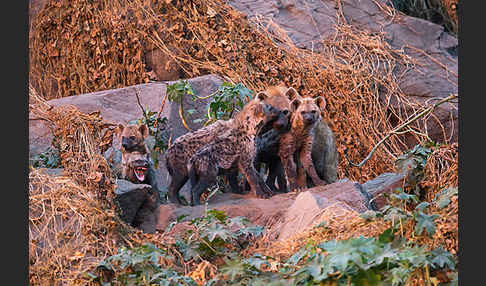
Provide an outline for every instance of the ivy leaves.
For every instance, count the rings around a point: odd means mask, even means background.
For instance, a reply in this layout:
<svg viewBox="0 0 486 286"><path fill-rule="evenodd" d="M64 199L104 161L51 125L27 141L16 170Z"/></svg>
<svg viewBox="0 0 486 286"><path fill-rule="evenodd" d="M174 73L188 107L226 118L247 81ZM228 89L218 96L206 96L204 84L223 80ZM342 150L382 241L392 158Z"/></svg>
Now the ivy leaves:
<svg viewBox="0 0 486 286"><path fill-rule="evenodd" d="M253 91L247 88L241 83L233 84L228 82L224 82L212 96L212 99L208 106L207 119L206 125L219 119L227 120L232 118L233 114L241 110L248 100L252 98Z"/></svg>
<svg viewBox="0 0 486 286"><path fill-rule="evenodd" d="M188 129L183 108L183 96L190 95L193 101L206 99L210 98L207 108L207 113L205 114L205 118L198 118L191 120L195 123L204 122L205 126L219 119L227 120L233 117L233 114L241 110L246 103L252 98L253 91L247 88L241 83L234 84L229 82L225 82L213 93L205 97L199 97L188 82L187 80L181 80L167 86L167 91L166 91L169 101L175 102L179 104L179 114L186 128ZM191 115L195 113L196 109L189 109L185 111Z"/></svg>

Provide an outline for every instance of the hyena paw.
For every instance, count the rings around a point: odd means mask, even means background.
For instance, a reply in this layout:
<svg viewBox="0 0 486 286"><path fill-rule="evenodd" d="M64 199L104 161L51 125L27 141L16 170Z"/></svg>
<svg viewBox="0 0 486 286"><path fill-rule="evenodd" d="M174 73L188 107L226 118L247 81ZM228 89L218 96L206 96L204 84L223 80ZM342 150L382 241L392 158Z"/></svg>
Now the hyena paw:
<svg viewBox="0 0 486 286"><path fill-rule="evenodd" d="M329 183L324 180L320 179L316 180L315 179L314 185L317 186L323 186L328 184Z"/></svg>
<svg viewBox="0 0 486 286"><path fill-rule="evenodd" d="M259 189L256 194L257 194L258 197L263 198L268 198L274 195L274 192L265 184L261 184Z"/></svg>

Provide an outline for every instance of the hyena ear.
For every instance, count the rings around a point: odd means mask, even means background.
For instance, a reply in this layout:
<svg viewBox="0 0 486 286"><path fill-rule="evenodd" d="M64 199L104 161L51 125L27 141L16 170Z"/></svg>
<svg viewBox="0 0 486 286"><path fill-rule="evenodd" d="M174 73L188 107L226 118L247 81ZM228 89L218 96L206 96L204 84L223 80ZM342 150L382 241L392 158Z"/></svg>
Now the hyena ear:
<svg viewBox="0 0 486 286"><path fill-rule="evenodd" d="M288 99L292 101L293 100L299 97L300 97L300 96L296 90L292 87L290 87L285 93L285 95Z"/></svg>
<svg viewBox="0 0 486 286"><path fill-rule="evenodd" d="M315 98L314 101L317 106L319 106L320 110L323 111L324 111L327 104L325 98L323 96L319 96Z"/></svg>
<svg viewBox="0 0 486 286"><path fill-rule="evenodd" d="M300 99L296 98L297 99L292 100L290 106L291 112L295 112L298 108L302 102Z"/></svg>
<svg viewBox="0 0 486 286"><path fill-rule="evenodd" d="M260 100L258 101L263 101L269 97L264 91L261 91L257 93L255 97L255 99Z"/></svg>
<svg viewBox="0 0 486 286"><path fill-rule="evenodd" d="M125 127L124 125L120 123L116 128L115 126L114 133L117 134L119 136L121 135Z"/></svg>
<svg viewBox="0 0 486 286"><path fill-rule="evenodd" d="M143 124L139 126L139 130L142 135L143 138L145 139L148 135L148 129L146 125L144 124Z"/></svg>

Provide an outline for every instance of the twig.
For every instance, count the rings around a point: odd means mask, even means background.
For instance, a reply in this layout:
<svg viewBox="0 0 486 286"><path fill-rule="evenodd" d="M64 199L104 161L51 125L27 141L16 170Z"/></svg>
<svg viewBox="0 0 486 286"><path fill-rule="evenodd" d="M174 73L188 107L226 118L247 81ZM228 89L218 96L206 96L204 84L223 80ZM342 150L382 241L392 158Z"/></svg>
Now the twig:
<svg viewBox="0 0 486 286"><path fill-rule="evenodd" d="M168 96L166 91L166 93L162 101L160 109L158 113L153 127L156 128L158 128L158 124L160 117L161 114L165 105L166 100Z"/></svg>
<svg viewBox="0 0 486 286"><path fill-rule="evenodd" d="M136 88L135 87L135 91L138 104L142 110L144 116L146 121L146 124L148 124L149 120L147 117L147 115L144 108L143 107L140 102L138 89Z"/></svg>
<svg viewBox="0 0 486 286"><path fill-rule="evenodd" d="M358 164L354 163L348 158L345 153L345 157L349 164L356 167L361 168L362 165L370 159L379 146L391 136L395 134L404 134L400 130L406 127L415 121L433 111L435 108L443 103L451 100L458 97L458 94L453 94L441 100L434 104L435 105L430 106L415 116L391 131L383 138L377 143L365 159Z"/></svg>
<svg viewBox="0 0 486 286"><path fill-rule="evenodd" d="M189 131L192 131L189 127L186 121L185 116L183 110L183 102L182 97L179 105L179 115L185 128Z"/></svg>
<svg viewBox="0 0 486 286"><path fill-rule="evenodd" d="M407 45L403 48L408 48L420 53L427 57L435 63L441 67L447 72L451 73L452 74L456 77L458 78L458 74L450 69L442 63L423 50L417 48L409 45Z"/></svg>

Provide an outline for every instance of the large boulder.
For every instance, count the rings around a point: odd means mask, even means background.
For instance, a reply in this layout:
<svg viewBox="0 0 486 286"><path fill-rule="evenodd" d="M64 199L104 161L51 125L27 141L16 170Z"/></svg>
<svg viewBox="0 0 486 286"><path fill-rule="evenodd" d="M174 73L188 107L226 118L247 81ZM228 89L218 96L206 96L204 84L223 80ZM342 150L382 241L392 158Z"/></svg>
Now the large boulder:
<svg viewBox="0 0 486 286"><path fill-rule="evenodd" d="M229 217L242 216L248 218L250 222L257 225L266 226L272 238L286 239L316 224L320 214L329 207L339 206L345 209L361 213L370 209L369 201L370 197L360 188L360 184L347 180L341 180L335 183L324 186L318 186L299 193L290 193L278 194L268 199L262 199L254 197L250 194L246 195L226 193L214 195L207 203L195 207L170 204L160 205L158 209L157 230L161 232L165 231L169 225L180 217L184 215L186 221L202 216L208 208L224 211Z"/></svg>
<svg viewBox="0 0 486 286"><path fill-rule="evenodd" d="M373 179L366 182L361 185L365 192L369 193L370 199L370 203L375 210L379 210L388 203L386 195L391 193L395 190L399 188L404 188L405 184L405 179L406 175L401 173L383 173Z"/></svg>
<svg viewBox="0 0 486 286"><path fill-rule="evenodd" d="M411 102L419 104L433 103L437 100L458 93L458 60L457 56L458 42L457 38L449 34L439 25L420 19L397 13L387 13L388 7L385 0L344 0L340 1L328 0L317 1L303 0L232 0L228 2L236 9L244 13L250 18L263 16L271 20L287 33L295 46L319 51L321 47L321 41L333 36L336 32L335 25L342 21L338 16L341 12L344 17L344 21L357 28L367 30L371 33L384 32L386 39L392 48L403 51L413 59L417 61L415 68L400 66L394 71L399 81L399 87L408 97ZM458 129L458 103L441 104L426 121L428 133L431 139L441 142L448 140L452 142L457 142ZM416 140L411 136L405 136L406 143L410 148L417 144ZM394 107L400 106L402 103L393 100L389 103Z"/></svg>
<svg viewBox="0 0 486 286"><path fill-rule="evenodd" d="M123 179L118 179L116 184L115 193L115 200L120 218L127 223L148 233L154 233L157 221L156 210L158 206L157 198L150 185L142 184L135 184Z"/></svg>

